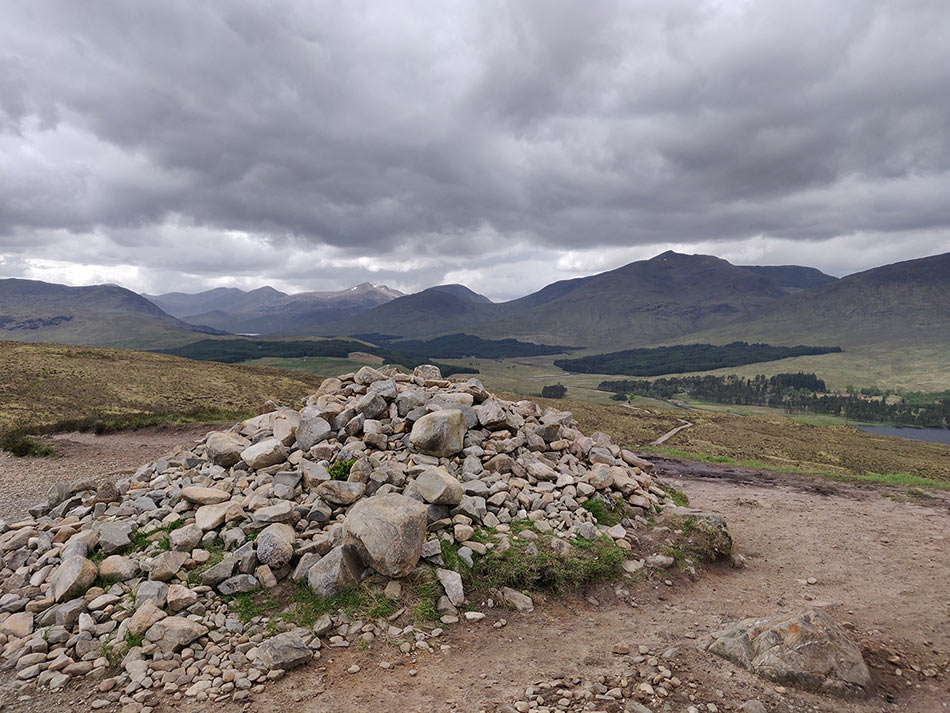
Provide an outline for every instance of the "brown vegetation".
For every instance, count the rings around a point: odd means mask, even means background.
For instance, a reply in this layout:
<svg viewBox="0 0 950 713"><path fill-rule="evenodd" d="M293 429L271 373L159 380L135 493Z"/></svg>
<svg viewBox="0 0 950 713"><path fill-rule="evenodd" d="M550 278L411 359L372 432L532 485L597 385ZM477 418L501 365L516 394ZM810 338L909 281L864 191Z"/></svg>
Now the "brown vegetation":
<svg viewBox="0 0 950 713"><path fill-rule="evenodd" d="M116 349L13 342L0 342L0 433L21 433L83 428L104 428L187 420L224 420L252 413L267 399L296 406L300 398L313 391L322 379L305 373L196 361L159 354Z"/></svg>
<svg viewBox="0 0 950 713"><path fill-rule="evenodd" d="M745 416L697 411L652 410L648 413L623 406L607 406L574 401L534 399L540 403L572 412L585 432L600 430L610 435L616 443L640 450L650 450L649 442L680 424L677 419L685 415L695 425L678 433L663 445L675 455L690 456L727 463L750 464L761 467L847 475L899 474L950 482L950 446L868 434L849 426L807 425L783 417Z"/></svg>

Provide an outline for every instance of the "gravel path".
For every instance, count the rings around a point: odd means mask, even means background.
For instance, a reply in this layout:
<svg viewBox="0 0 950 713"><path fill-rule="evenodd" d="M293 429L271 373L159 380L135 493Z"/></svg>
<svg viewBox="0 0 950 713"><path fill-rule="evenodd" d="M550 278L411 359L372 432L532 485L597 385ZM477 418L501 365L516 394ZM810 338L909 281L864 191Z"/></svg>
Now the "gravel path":
<svg viewBox="0 0 950 713"><path fill-rule="evenodd" d="M662 444L673 436L680 432L693 426L692 423L682 419L677 419L682 425L674 428L653 441L650 445L657 446Z"/></svg>

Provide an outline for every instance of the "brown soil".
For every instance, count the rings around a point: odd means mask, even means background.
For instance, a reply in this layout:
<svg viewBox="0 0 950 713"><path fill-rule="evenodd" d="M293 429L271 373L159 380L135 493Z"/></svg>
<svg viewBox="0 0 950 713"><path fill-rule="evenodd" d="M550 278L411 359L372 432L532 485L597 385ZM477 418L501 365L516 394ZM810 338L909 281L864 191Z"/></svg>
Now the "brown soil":
<svg viewBox="0 0 950 713"><path fill-rule="evenodd" d="M246 703L177 701L158 695L156 711L271 711L292 708L303 713L338 711L493 711L498 704L519 701L526 686L554 676L613 674L625 668L621 658L610 653L613 644L646 645L659 652L676 647L673 669L695 700L683 700L679 691L667 704L651 705L652 710L681 713L690 705L713 703L721 711L735 711L742 702L757 697L772 711L935 713L950 710L950 597L950 497L943 493L912 502L883 487L845 485L811 478L695 463L659 462L662 478L688 494L693 506L724 513L739 552L749 560L743 570L711 565L694 581L684 574L672 575L673 587L654 580L597 589L588 599L542 602L531 616L491 610L488 619L476 625L455 625L443 635L446 652L407 656L380 642L370 649L324 649L320 659L275 683ZM794 691L777 692L774 685L696 649L696 641L728 619L766 615L803 606L826 606L861 645L875 681L875 691L864 701L844 701ZM126 434L91 439L65 458L76 476L136 465L186 437L185 430L176 433ZM42 693L13 682L6 673L0 686L0 711L86 710L97 696L90 688L72 687L59 694ZM40 495L45 488L47 471L30 463L16 466ZM0 489L18 481L5 460ZM939 674L928 679L916 671L934 667ZM901 677L887 658L900 655ZM505 616L508 626L495 630L490 624ZM27 486L21 483L19 501L27 501ZM395 664L388 672L377 667L382 660ZM354 662L362 667L358 674L345 673Z"/></svg>

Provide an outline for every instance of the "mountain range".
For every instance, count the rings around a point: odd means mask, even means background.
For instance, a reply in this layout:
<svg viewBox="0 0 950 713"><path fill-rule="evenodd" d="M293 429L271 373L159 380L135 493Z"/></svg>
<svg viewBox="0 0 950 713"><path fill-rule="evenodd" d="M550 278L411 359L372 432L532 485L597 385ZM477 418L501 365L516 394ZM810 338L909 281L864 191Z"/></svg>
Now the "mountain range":
<svg viewBox="0 0 950 713"><path fill-rule="evenodd" d="M498 304L462 285L438 285L410 295L367 283L342 291L287 294L266 286L252 291L224 288L193 294L176 293L142 296L113 285L74 288L29 280L0 280L0 339L156 348L192 342L217 332L283 336L329 336L380 334L415 339L454 333L571 345L599 351L691 341L729 342L761 340L776 344L865 344L904 340L950 343L950 253L884 266L838 279L806 266L737 266L716 257L669 252L592 276L555 282L528 296Z"/></svg>
<svg viewBox="0 0 950 713"><path fill-rule="evenodd" d="M231 333L292 336L312 335L324 324L350 317L397 298L402 297L403 293L384 286L363 283L345 290L329 292L310 292L287 294L267 286L247 292L234 288L219 288L195 294L177 293L144 296L167 313L193 324L205 325Z"/></svg>
<svg viewBox="0 0 950 713"><path fill-rule="evenodd" d="M458 294L447 296L433 288L399 298L351 318L326 325L325 334L389 333L414 338L461 331L485 337L515 337L537 342L607 348L648 345L744 318L815 280L813 268L791 266L764 269L739 267L714 256L686 255L671 251L592 276L556 282L525 297L499 304L486 303ZM820 273L823 284L837 279Z"/></svg>
<svg viewBox="0 0 950 713"><path fill-rule="evenodd" d="M184 322L170 315L139 294L116 285L100 285L76 287L25 279L0 279L0 339L33 342L121 346L133 348L173 342L186 342L221 333L217 330Z"/></svg>
<svg viewBox="0 0 950 713"><path fill-rule="evenodd" d="M689 341L727 342L736 339L761 341L777 344L838 344L842 346L891 343L920 344L950 344L950 252L939 255L895 263L855 274L794 293L781 300L766 306L743 321L689 335Z"/></svg>

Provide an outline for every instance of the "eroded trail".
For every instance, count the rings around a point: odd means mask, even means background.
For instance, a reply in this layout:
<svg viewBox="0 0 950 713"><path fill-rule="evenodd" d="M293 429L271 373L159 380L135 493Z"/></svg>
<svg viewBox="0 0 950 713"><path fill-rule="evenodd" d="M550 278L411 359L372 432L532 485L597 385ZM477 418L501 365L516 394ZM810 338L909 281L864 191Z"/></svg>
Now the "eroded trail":
<svg viewBox="0 0 950 713"><path fill-rule="evenodd" d="M950 499L941 493L917 504L876 486L856 487L800 476L664 460L658 462L663 479L688 494L693 506L724 513L739 552L749 560L743 570L714 565L693 582L685 574L671 575L672 587L658 578L596 590L589 599L543 603L529 616L492 609L485 622L450 627L443 636L447 650L406 655L379 641L372 648L324 649L320 659L274 683L245 703L215 703L214 710L267 712L291 708L301 713L403 711L492 711L522 699L525 687L553 677L616 674L625 667L621 657L610 653L614 644L643 645L659 653L675 647L670 664L684 685L661 711L685 712L690 705L713 704L721 711L735 711L745 700L761 699L770 711L934 713L945 710L950 699L947 664L950 654L950 546ZM862 646L878 689L865 701L842 701L789 690L777 693L774 685L696 649L696 642L727 619L764 615L806 606L826 606ZM6 672L0 694L5 711L87 710L96 697L95 684L54 694L23 689ZM204 711L210 704L158 695L156 711ZM136 443L141 434L110 436L115 447ZM155 456L142 450L135 455L136 463ZM914 669L938 671L935 678L925 677ZM40 497L46 490L35 481L33 496ZM502 629L491 627L502 616L508 621ZM358 673L345 672L355 663L361 667ZM381 660L393 664L389 670L379 668ZM29 501L26 485L19 500Z"/></svg>
<svg viewBox="0 0 950 713"><path fill-rule="evenodd" d="M692 423L682 419L677 419L682 425L672 429L655 440L649 445L656 446L661 445L668 440L680 432L693 426Z"/></svg>

